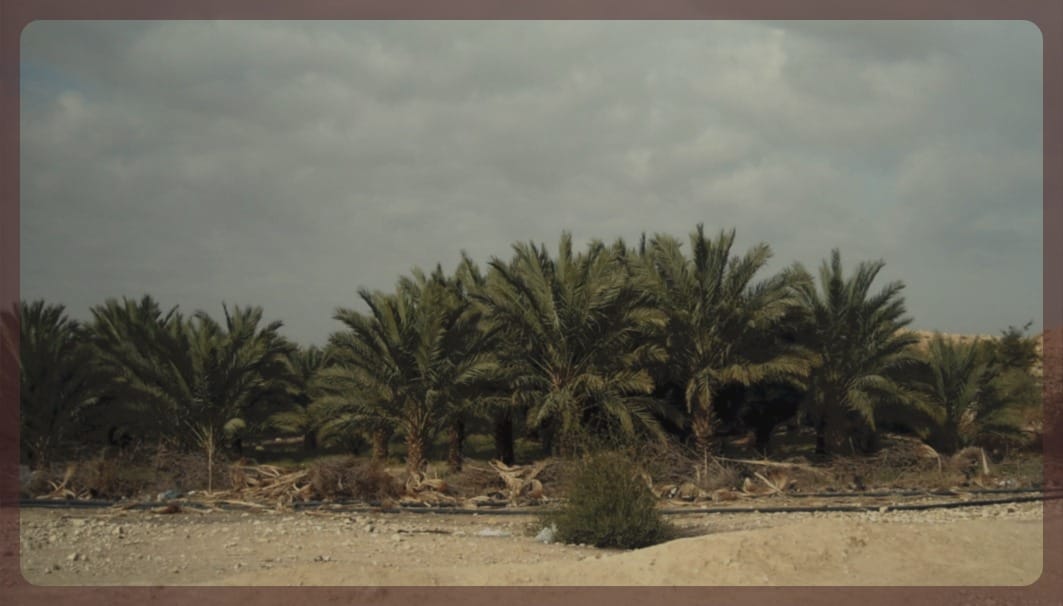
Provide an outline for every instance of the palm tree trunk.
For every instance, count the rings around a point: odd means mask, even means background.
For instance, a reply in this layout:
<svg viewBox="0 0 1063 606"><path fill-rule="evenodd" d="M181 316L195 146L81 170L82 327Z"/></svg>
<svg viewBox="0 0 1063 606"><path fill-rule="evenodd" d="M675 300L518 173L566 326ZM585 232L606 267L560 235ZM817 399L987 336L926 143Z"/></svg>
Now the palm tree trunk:
<svg viewBox="0 0 1063 606"><path fill-rule="evenodd" d="M825 417L821 417L816 424L816 439L815 454L820 455L824 455L828 454L826 435L826 421Z"/></svg>
<svg viewBox="0 0 1063 606"><path fill-rule="evenodd" d="M692 418L691 422L695 440L696 449L699 454L706 454L711 451L714 446L714 418L711 409L701 406L695 406L693 410Z"/></svg>
<svg viewBox="0 0 1063 606"><path fill-rule="evenodd" d="M303 440L303 450L306 452L311 452L316 451L318 446L317 441L316 432L312 430L304 433Z"/></svg>
<svg viewBox="0 0 1063 606"><path fill-rule="evenodd" d="M391 430L382 428L374 429L371 435L371 458L374 463L381 463L385 462L389 454L388 449L388 444L392 434Z"/></svg>
<svg viewBox="0 0 1063 606"><path fill-rule="evenodd" d="M42 438L37 440L29 452L31 465L34 470L45 470L51 462L51 454L50 441L46 438Z"/></svg>
<svg viewBox="0 0 1063 606"><path fill-rule="evenodd" d="M463 461L463 456L462 452L465 435L465 426L464 422L461 418L457 418L452 423L448 431L449 442L448 449L448 468L452 471L456 472L461 470Z"/></svg>
<svg viewBox="0 0 1063 606"><path fill-rule="evenodd" d="M771 437L774 430L774 425L762 423L755 427L755 450L768 457Z"/></svg>
<svg viewBox="0 0 1063 606"><path fill-rule="evenodd" d="M538 433L540 440L543 455L548 457L555 455L555 448L557 440L557 436L552 422L547 419L538 429Z"/></svg>
<svg viewBox="0 0 1063 606"><path fill-rule="evenodd" d="M513 420L509 411L502 411L495 414L494 418L493 431L496 458L500 460L507 465L511 465L515 462L514 433Z"/></svg>
<svg viewBox="0 0 1063 606"><path fill-rule="evenodd" d="M847 433L848 425L846 418L843 414L833 414L829 411L822 416L817 424L816 454L826 455L841 452L843 448L849 441L852 435Z"/></svg>
<svg viewBox="0 0 1063 606"><path fill-rule="evenodd" d="M406 468L409 473L419 473L425 465L428 447L426 436L419 431L409 431L406 436L406 444L407 448L406 461Z"/></svg>

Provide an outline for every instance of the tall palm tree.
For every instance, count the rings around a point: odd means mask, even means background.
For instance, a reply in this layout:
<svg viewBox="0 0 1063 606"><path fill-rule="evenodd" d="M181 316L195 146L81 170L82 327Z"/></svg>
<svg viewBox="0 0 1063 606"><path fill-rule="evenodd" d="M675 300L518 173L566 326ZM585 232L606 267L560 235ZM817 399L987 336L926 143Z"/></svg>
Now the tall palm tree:
<svg viewBox="0 0 1063 606"><path fill-rule="evenodd" d="M99 400L101 393L100 379L89 349L84 346L84 328L67 317L63 305L51 305L39 300L29 303L21 301L18 312L20 401L20 441L29 461L37 468L47 465L64 442L78 433L86 414ZM14 314L4 311L5 334L14 334Z"/></svg>
<svg viewBox="0 0 1063 606"><path fill-rule="evenodd" d="M660 436L660 427L654 415L658 404L649 397L654 384L645 366L663 358L663 348L649 336L663 324L663 316L649 304L648 296L626 280L615 255L599 242L592 243L584 254L573 254L571 234L563 233L556 259L551 259L545 248L531 243L514 245L515 256L509 263L493 257L484 289L472 294L493 326L501 330L500 364L508 378L514 403L527 408L529 425L537 429L549 424L560 433L562 454L572 453L583 439L600 431L630 437L643 430Z"/></svg>
<svg viewBox="0 0 1063 606"><path fill-rule="evenodd" d="M322 421L316 414L317 409L311 406L314 400L313 385L317 374L330 363L329 352L313 346L303 349L293 349L289 356L289 361L293 371L293 382L289 405L283 410L270 416L269 423L273 428L288 433L297 433L303 436L303 447L305 452L312 452L318 449L318 435Z"/></svg>
<svg viewBox="0 0 1063 606"><path fill-rule="evenodd" d="M348 309L339 309L334 317L346 325L347 331L333 334L330 343L336 352L336 365L321 373L322 388L330 394L330 401L337 404L337 409L374 424L376 429L399 427L405 435L407 450L406 468L412 473L419 472L426 461L428 444L448 413L451 403L461 399L495 364L489 353L479 350L478 313L454 304L451 292L439 280L403 279L394 294L374 293L362 288L358 293L369 308L369 315Z"/></svg>
<svg viewBox="0 0 1063 606"><path fill-rule="evenodd" d="M159 396L158 392L142 379L144 369L166 366L166 342L179 332L185 320L175 307L164 312L158 303L148 294L139 299L109 299L91 309L93 320L89 326L89 337L99 364L104 373L108 397L107 414L117 423L127 420L139 431L158 436L172 435L175 427L182 426L181 411L174 400Z"/></svg>
<svg viewBox="0 0 1063 606"><path fill-rule="evenodd" d="M903 329L912 321L905 316L905 306L901 295L904 285L900 281L887 284L877 293L870 293L872 284L884 266L882 261L860 263L848 280L844 275L840 252L834 248L829 261L824 261L820 270L819 291L811 280L799 283L798 291L807 316L802 341L816 354L817 364L812 374L804 408L816 427L816 452L822 454L838 450L854 431L862 431L873 437L876 425L876 406L889 402L910 405L917 397L904 379L905 372L920 363L914 347L919 342L916 334Z"/></svg>
<svg viewBox="0 0 1063 606"><path fill-rule="evenodd" d="M115 384L119 385L127 396L150 403L169 425L168 430L181 432L187 445L190 430L201 439L220 439L227 424L260 408L274 405L285 398L293 378L288 356L295 347L279 335L280 321L262 325L262 309L257 307L245 308L224 306L224 324L220 324L202 311L187 319L174 310L164 315L150 297L145 297L138 303L125 299L122 303L112 300L93 310L95 342Z"/></svg>
<svg viewBox="0 0 1063 606"><path fill-rule="evenodd" d="M735 231L721 232L714 241L706 237L701 223L690 237L691 250L689 259L682 251L680 243L672 237L659 235L640 247L644 280L667 316L666 330L669 374L676 383L683 386L684 398L698 449L704 453L712 447L717 422L716 403L720 391L729 386L749 387L766 382L802 386L810 369L809 353L779 338L784 328L793 321L799 308L796 288L803 278L799 272L788 270L757 282L753 280L770 258L771 252L767 244L757 244L740 257L732 254Z"/></svg>
<svg viewBox="0 0 1063 606"><path fill-rule="evenodd" d="M461 440L457 438L464 432L464 419L469 416L486 418L491 422L496 458L507 464L515 463L515 447L514 418L519 412L508 389L509 379L503 365L496 365L477 383L475 392L453 406L450 433L451 437L448 458L452 469L461 467ZM477 306L475 297L484 292L487 284L487 277L465 251L461 252L462 259L451 283L460 305L469 308ZM479 340L481 350L496 355L503 343L499 326L479 312L478 325L480 331Z"/></svg>

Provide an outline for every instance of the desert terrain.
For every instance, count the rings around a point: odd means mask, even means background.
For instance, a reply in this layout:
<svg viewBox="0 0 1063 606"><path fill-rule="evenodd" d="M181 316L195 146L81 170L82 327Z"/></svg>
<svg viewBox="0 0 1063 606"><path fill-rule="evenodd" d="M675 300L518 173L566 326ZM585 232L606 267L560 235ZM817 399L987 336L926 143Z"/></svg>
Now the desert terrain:
<svg viewBox="0 0 1063 606"><path fill-rule="evenodd" d="M669 516L678 538L649 548L627 551L537 541L534 515L350 512L334 511L182 512L165 516L145 510L25 508L21 512L21 572L30 583L37 585L218 585L314 586L647 585L657 586L770 585L1029 585L1042 575L1043 523L1056 524L1060 518L1060 500L921 511L876 511L855 513L695 514Z"/></svg>

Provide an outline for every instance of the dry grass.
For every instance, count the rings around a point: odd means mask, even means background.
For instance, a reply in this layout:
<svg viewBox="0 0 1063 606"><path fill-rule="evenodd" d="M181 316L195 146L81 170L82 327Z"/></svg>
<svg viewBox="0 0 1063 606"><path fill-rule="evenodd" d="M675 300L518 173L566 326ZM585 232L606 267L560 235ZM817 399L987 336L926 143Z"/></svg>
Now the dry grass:
<svg viewBox="0 0 1063 606"><path fill-rule="evenodd" d="M381 501L399 497L404 491L402 484L382 467L376 464L349 456L319 460L310 465L308 477L314 498L324 500L349 498L370 501Z"/></svg>

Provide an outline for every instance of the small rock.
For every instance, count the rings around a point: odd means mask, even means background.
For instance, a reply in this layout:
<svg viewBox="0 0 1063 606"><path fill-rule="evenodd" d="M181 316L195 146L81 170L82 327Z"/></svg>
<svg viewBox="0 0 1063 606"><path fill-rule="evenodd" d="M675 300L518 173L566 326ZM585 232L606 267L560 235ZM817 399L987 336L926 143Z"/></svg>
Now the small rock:
<svg viewBox="0 0 1063 606"><path fill-rule="evenodd" d="M545 544L552 544L556 539L557 529L556 524L551 524L551 526L542 528L535 537L535 540Z"/></svg>

